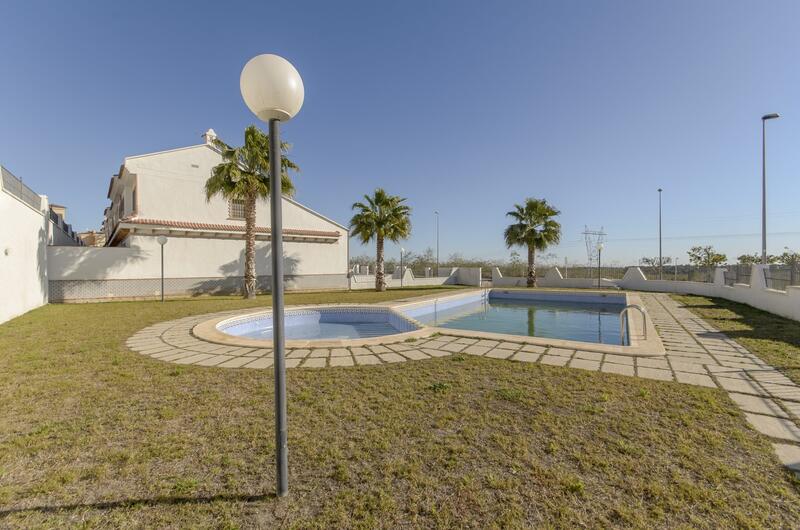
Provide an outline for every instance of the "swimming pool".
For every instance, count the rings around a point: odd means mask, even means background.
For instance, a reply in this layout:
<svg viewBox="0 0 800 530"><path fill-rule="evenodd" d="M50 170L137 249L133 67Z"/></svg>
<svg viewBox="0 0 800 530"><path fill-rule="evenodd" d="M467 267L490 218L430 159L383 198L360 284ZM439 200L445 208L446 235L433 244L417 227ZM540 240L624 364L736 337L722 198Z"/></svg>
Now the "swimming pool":
<svg viewBox="0 0 800 530"><path fill-rule="evenodd" d="M535 292L492 290L488 292L448 299L443 299L399 309L405 315L425 325L445 328L567 340L617 345L629 343L620 336L620 314L626 303L625 295L558 292Z"/></svg>
<svg viewBox="0 0 800 530"><path fill-rule="evenodd" d="M627 314L623 322L624 334L620 337L620 315L628 300L625 293L507 290L495 289L481 291L472 291L419 301L396 302L382 306L349 306L339 305L287 308L285 312L285 338L296 347L323 345L330 347L374 344L382 337L397 336L396 340L411 340L429 335L439 329L481 332L485 338L497 333L498 340L510 340L509 335L535 339L548 339L629 347ZM210 320L196 326L192 332L198 337L224 344L254 347L269 347L273 336L272 311L263 311L258 313Z"/></svg>
<svg viewBox="0 0 800 530"><path fill-rule="evenodd" d="M286 340L310 339L345 339L368 338L395 334L417 330L419 326L388 308L382 307L326 307L317 309L290 309L285 311L284 327ZM257 339L271 339L273 335L272 313L263 313L244 317L235 317L219 323L216 327L221 332L238 337Z"/></svg>

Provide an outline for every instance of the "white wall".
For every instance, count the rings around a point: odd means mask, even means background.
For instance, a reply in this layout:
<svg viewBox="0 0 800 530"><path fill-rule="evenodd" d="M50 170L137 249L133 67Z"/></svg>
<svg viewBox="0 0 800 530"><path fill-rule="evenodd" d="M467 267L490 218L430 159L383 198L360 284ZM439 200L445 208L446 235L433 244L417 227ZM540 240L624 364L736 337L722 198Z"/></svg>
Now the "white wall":
<svg viewBox="0 0 800 530"><path fill-rule="evenodd" d="M458 267L455 273L457 284L470 286L481 287L482 281L481 267Z"/></svg>
<svg viewBox="0 0 800 530"><path fill-rule="evenodd" d="M155 236L131 236L131 247L49 247L49 280L80 280L160 278L160 248ZM165 276L186 278L244 276L244 256L245 242L241 239L217 239L170 237L164 248ZM345 240L341 239L336 243L284 242L284 266L286 275L306 275L347 274L347 249ZM271 275L270 244L262 241L256 244L256 271L258 275Z"/></svg>
<svg viewBox="0 0 800 530"><path fill-rule="evenodd" d="M406 269L402 283L399 277L399 269L396 276L387 274L385 280L387 287L391 288L425 286L450 285L459 285L480 286L481 272L480 268L459 268L451 268L450 276L416 277L411 269ZM367 275L359 274L352 277L350 283L350 288L354 290L369 289L374 289L375 285L375 274Z"/></svg>
<svg viewBox="0 0 800 530"><path fill-rule="evenodd" d="M80 244L74 239L70 238L68 234L59 226L50 219L48 214L48 244L52 245L67 246L77 246Z"/></svg>
<svg viewBox="0 0 800 530"><path fill-rule="evenodd" d="M47 303L48 291L46 256L46 249L48 234L47 226L48 218L45 214L48 210L47 200L44 196L42 202L43 211L38 211L4 191L0 190L0 323L8 320Z"/></svg>

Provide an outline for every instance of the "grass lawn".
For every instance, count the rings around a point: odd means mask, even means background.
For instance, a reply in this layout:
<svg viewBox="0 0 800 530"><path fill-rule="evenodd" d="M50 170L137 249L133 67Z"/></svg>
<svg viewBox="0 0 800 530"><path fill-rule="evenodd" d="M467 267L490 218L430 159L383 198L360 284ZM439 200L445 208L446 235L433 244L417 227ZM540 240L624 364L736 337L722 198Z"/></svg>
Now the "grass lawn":
<svg viewBox="0 0 800 530"><path fill-rule="evenodd" d="M777 461L767 440L747 427L738 409L718 390L569 369L460 356L390 365L288 371L290 474L290 497L274 499L272 371L264 370L204 368L168 364L125 350L124 340L140 328L162 320L227 309L269 304L267 297L250 302L232 298L46 306L0 327L0 526L25 527L397 527L714 527L800 527L800 485ZM287 303L378 301L421 293L408 291L288 294Z"/></svg>
<svg viewBox="0 0 800 530"><path fill-rule="evenodd" d="M675 300L681 303L694 313L703 318L766 362L781 370L796 383L800 385L800 324L796 321L788 319L742 304L718 298L709 298L691 295L671 295Z"/></svg>

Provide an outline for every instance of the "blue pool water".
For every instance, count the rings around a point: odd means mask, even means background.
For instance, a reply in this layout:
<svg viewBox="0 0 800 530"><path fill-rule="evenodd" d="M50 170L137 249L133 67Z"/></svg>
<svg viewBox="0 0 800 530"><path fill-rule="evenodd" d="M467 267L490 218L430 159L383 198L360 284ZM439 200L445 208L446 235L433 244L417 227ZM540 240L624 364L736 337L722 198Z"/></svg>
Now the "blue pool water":
<svg viewBox="0 0 800 530"><path fill-rule="evenodd" d="M311 310L286 310L285 315L285 334L287 340L342 339L365 338L395 334L418 329L418 327L401 316L385 308L336 307ZM220 331L235 336L257 339L272 339L273 329L271 314L255 316L235 318L221 323L217 326Z"/></svg>
<svg viewBox="0 0 800 530"><path fill-rule="evenodd" d="M460 303L449 303L428 305L409 311L415 319L426 325L455 329L479 331L619 345L621 344L619 316L624 306L624 298L616 297L601 299L580 295L573 297L568 294L553 296L549 293L538 299L536 295L524 297L515 293L509 296L493 292L485 299L474 297L465 299Z"/></svg>
<svg viewBox="0 0 800 530"><path fill-rule="evenodd" d="M285 337L290 340L339 339L356 339L398 334L419 329L419 324L437 327L620 345L619 315L625 304L625 295L559 292L541 292L493 290L489 292L475 292L400 306L395 310L381 306L361 307L338 306L301 309L288 309L285 313ZM273 331L271 313L264 313L228 319L218 324L216 329L231 335L255 339L271 339Z"/></svg>

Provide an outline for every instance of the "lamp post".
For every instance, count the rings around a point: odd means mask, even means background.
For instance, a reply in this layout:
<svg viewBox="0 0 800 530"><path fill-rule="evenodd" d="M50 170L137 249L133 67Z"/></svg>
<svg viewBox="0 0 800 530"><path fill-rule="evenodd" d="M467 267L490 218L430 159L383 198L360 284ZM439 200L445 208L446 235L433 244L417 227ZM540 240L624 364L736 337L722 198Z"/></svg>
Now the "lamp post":
<svg viewBox="0 0 800 530"><path fill-rule="evenodd" d="M164 247L167 242L167 238L162 235L156 239L160 246L161 262L161 302L164 302L165 297L164 288L165 290L164 269Z"/></svg>
<svg viewBox="0 0 800 530"><path fill-rule="evenodd" d="M400 280L401 288L403 287L404 275L404 265L403 261L404 255L404 248L400 247Z"/></svg>
<svg viewBox="0 0 800 530"><path fill-rule="evenodd" d="M658 222L659 244L659 280L663 280L663 269L662 246L662 193L662 189L658 187Z"/></svg>
<svg viewBox="0 0 800 530"><path fill-rule="evenodd" d="M597 287L600 288L601 286L601 254L604 247L603 243L598 243L596 249L597 247L598 257L598 270Z"/></svg>
<svg viewBox="0 0 800 530"><path fill-rule="evenodd" d="M304 100L304 86L298 71L286 60L276 55L263 54L250 59L242 70L240 78L240 90L247 107L262 121L268 122L269 132L270 167L269 172L270 188L272 291L275 406L276 464L277 496L282 497L288 494L288 457L285 361L282 230L281 194L281 152L279 134L279 122L289 120L299 112Z"/></svg>
<svg viewBox="0 0 800 530"><path fill-rule="evenodd" d="M762 264L766 265L768 261L767 255L766 230L766 148L765 125L767 120L780 118L778 113L772 113L762 116L762 197Z"/></svg>
<svg viewBox="0 0 800 530"><path fill-rule="evenodd" d="M436 276L439 277L439 213L437 209L434 213L436 216Z"/></svg>

